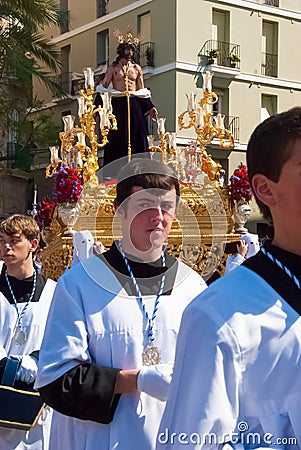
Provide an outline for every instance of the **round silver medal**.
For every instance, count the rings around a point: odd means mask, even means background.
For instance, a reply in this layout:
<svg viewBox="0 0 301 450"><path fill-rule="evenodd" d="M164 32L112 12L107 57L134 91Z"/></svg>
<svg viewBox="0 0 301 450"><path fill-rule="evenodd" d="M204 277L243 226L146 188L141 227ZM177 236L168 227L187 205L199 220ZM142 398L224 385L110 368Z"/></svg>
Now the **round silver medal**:
<svg viewBox="0 0 301 450"><path fill-rule="evenodd" d="M151 345L148 345L144 350L142 354L142 362L144 366L156 365L161 363L161 352L159 348L155 346Z"/></svg>
<svg viewBox="0 0 301 450"><path fill-rule="evenodd" d="M24 345L27 339L27 336L25 331L19 328L15 331L14 338L15 340L18 345Z"/></svg>

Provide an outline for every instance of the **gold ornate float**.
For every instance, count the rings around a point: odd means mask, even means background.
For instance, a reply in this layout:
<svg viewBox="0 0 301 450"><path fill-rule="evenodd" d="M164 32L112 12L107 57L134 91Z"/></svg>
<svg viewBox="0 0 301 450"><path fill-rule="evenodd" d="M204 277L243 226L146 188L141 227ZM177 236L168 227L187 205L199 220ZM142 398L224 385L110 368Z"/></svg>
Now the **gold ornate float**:
<svg viewBox="0 0 301 450"><path fill-rule="evenodd" d="M158 119L159 144L154 144L154 139L150 139L150 150L152 157L157 157L160 152L164 164L171 164L176 170L181 181L181 200L168 241L168 247L171 253L189 265L208 279L214 274L218 276L224 273L226 255L224 251L226 243L237 240L237 235L233 234L232 207L228 194L228 188L220 183L221 167L206 151L206 146L214 139L218 139L221 147L226 148L233 146L233 137L223 124L223 117L219 114L215 120L211 111L211 105L217 101L217 95L211 91L211 73L205 73L204 77L203 94L202 99L197 103L195 93L187 93L188 103L187 110L180 115L178 121L180 129L193 127L197 138L184 148L176 147L175 133L166 132L164 126L165 118ZM95 108L92 100L94 92L93 74L92 69L87 69L85 76L85 89L80 91L79 106L79 115L80 127L74 125L74 118L64 118L65 130L60 134L61 144L61 152L60 159L52 146L51 162L46 171L46 175L51 177L55 174L61 163L67 164L82 174L84 182L83 197L80 203L79 215L74 226L75 230L90 230L95 239L101 241L108 248L112 241L120 236L118 225L114 219L114 202L116 186L114 182L99 183L96 173L98 169L97 149L105 145L109 129L116 129L116 123L108 97L103 99L104 107ZM73 253L72 235L66 234L67 226L60 218L56 206L50 228L52 237L40 255L44 275L56 280L71 265ZM102 144L98 143L95 128L95 113L100 113L104 118L101 123Z"/></svg>

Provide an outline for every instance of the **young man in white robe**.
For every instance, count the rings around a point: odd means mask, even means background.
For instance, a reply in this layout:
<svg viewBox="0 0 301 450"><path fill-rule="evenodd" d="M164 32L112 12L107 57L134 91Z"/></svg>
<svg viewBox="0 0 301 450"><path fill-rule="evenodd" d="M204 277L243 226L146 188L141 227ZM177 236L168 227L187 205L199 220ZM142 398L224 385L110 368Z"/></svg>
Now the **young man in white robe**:
<svg viewBox="0 0 301 450"><path fill-rule="evenodd" d="M19 383L25 383L33 386L37 372L37 364L47 316L53 293L56 283L51 280L46 280L35 267L33 261L33 255L39 246L40 234L36 221L30 217L16 214L4 220L0 225L0 256L2 260L0 279L0 379L1 381L8 356L20 360L20 363L16 378L20 388L25 390L26 386ZM43 411L36 425L28 431L23 431L11 428L5 428L0 425L0 450L6 450L20 449L25 450L48 450L49 432L52 412L48 406Z"/></svg>
<svg viewBox="0 0 301 450"><path fill-rule="evenodd" d="M274 236L272 242L265 242L259 252L227 275L215 282L189 305L183 315L178 340L173 378L157 441L157 449L174 450L186 448L193 449L218 449L228 442L232 447L247 448L266 447L282 449L301 448L300 406L301 402L301 293L300 289L301 269L301 107L268 118L255 129L248 144L247 153L248 174L257 203L266 220L274 224Z"/></svg>
<svg viewBox="0 0 301 450"><path fill-rule="evenodd" d="M58 282L40 354L39 371L36 384L46 402L55 409L51 433L50 448L56 450L64 444L64 450L131 450L135 449L153 450L171 378L177 335L183 310L192 299L207 286L200 275L167 253L164 246L173 222L180 193L179 184L172 169L149 159L135 159L121 170L118 178L116 202L117 216L122 226L122 240L116 240L108 251L78 263L63 275Z"/></svg>

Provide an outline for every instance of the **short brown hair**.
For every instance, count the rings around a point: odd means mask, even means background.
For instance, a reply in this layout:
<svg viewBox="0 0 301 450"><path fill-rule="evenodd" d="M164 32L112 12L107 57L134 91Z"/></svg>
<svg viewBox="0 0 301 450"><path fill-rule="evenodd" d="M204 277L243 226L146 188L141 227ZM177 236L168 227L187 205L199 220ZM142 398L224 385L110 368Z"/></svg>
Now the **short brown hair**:
<svg viewBox="0 0 301 450"><path fill-rule="evenodd" d="M174 188L176 192L178 202L180 195L180 187L177 175L174 170L170 165L164 164L158 161L147 158L134 158L131 162L127 163L119 172L117 177L118 179L116 190L116 200L119 206L128 199L132 194L132 188L138 186L147 189L158 189L158 195L161 195L159 190L164 190L168 191Z"/></svg>
<svg viewBox="0 0 301 450"><path fill-rule="evenodd" d="M4 220L0 223L0 233L4 233L8 235L19 234L23 234L27 240L31 241L34 239L40 240L40 231L36 221L31 217L20 214L15 214L10 216Z"/></svg>
<svg viewBox="0 0 301 450"><path fill-rule="evenodd" d="M274 182L278 182L283 166L291 156L293 146L296 141L301 139L301 107L296 107L289 110L272 116L268 118L256 127L250 138L247 149L247 160L248 174L251 185L255 174L262 174ZM271 226L273 222L269 207L263 203L256 197L256 193L254 193L255 199L264 218L268 220Z"/></svg>

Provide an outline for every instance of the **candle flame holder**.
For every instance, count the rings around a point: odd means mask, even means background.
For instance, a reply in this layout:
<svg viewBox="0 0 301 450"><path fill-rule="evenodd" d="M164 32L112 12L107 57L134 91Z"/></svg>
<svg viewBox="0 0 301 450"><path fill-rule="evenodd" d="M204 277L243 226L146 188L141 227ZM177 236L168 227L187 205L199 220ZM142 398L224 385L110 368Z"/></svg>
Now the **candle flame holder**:
<svg viewBox="0 0 301 450"><path fill-rule="evenodd" d="M89 81L85 83L85 89L80 89L79 106L79 119L80 125L73 126L72 116L66 116L63 118L65 127L64 131L59 133L61 144L60 149L61 153L60 157L55 160L51 159L51 162L46 169L46 178L51 177L56 173L62 163L63 164L76 169L78 173L82 175L84 185L88 184L94 186L98 185L98 179L95 173L99 170L98 159L98 149L103 148L108 142L108 131L117 129L117 123L115 115L112 112L110 107L106 108L100 106L96 108L93 102L94 98L94 83L90 82L93 75L92 69L88 71ZM96 124L95 117L98 113L102 118L100 127L101 137L101 142L97 142ZM88 68L84 73L87 79L87 72ZM85 143L87 138L89 144Z"/></svg>
<svg viewBox="0 0 301 450"><path fill-rule="evenodd" d="M225 128L223 122L223 118L219 113L215 121L211 110L213 105L218 101L217 93L211 92L211 83L212 73L210 76L210 88L208 85L204 76L203 96L200 101L195 103L191 101L192 95L189 96L190 100L187 110L180 114L178 118L178 125L180 130L185 129L194 128L196 135L196 140L199 145L201 154L201 158L196 159L196 169L200 169L207 174L209 178L215 185L219 185L220 173L222 166L218 163L216 163L206 151L206 145L210 144L214 139L218 139L221 148L229 148L234 146L234 139L230 131Z"/></svg>

